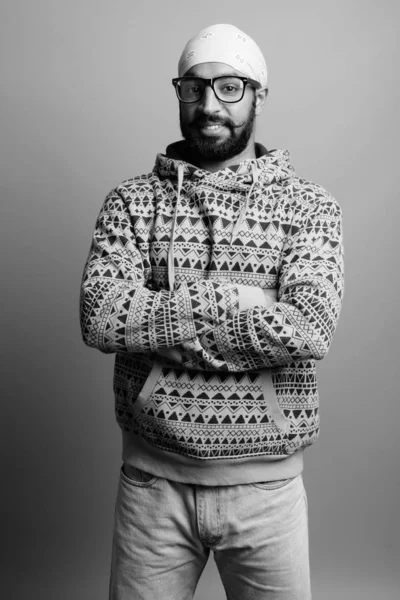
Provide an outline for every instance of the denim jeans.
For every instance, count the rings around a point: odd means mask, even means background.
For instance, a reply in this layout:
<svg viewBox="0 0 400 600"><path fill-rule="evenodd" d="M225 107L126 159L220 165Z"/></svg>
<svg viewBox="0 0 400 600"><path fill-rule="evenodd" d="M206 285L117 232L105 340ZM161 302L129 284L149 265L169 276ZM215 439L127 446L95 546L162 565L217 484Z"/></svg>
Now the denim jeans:
<svg viewBox="0 0 400 600"><path fill-rule="evenodd" d="M311 600L308 543L307 500L301 474L292 479L243 485L209 487L173 482L129 467L129 478L122 467L116 501L109 600L192 600L199 579L212 550L228 600Z"/></svg>

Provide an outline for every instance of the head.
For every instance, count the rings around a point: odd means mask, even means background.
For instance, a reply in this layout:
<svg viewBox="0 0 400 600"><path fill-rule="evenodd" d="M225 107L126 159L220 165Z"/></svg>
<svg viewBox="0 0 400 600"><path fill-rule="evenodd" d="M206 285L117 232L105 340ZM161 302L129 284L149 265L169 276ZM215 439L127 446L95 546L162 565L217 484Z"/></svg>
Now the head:
<svg viewBox="0 0 400 600"><path fill-rule="evenodd" d="M194 77L213 81L214 90L209 82L191 81L191 85L202 93L196 100L189 103L180 101L180 123L182 134L192 150L199 158L208 162L222 163L239 156L244 159L254 152L255 130L255 117L261 113L267 93L267 71L264 59L257 45L245 34L231 25L215 25L202 31L188 42L179 61L179 77ZM213 80L223 76L245 78L232 80L242 88L240 101L229 102L231 88L229 80ZM222 92L220 84L226 81L228 85ZM234 100L240 97L235 95Z"/></svg>

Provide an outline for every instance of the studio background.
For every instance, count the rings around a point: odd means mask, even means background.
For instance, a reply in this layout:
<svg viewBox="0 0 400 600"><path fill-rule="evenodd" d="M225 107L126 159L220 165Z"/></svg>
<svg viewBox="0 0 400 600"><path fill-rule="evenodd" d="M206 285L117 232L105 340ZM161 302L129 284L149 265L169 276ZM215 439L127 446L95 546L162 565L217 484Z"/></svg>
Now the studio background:
<svg viewBox="0 0 400 600"><path fill-rule="evenodd" d="M115 421L112 389L113 357L85 347L81 339L78 317L79 286L97 214L108 191L124 179L152 170L156 154L180 137L177 100L170 81L176 74L178 58L188 38L212 23L233 23L254 38L262 49L268 65L270 92L263 115L258 119L257 139L269 148L288 148L298 174L324 185L340 202L344 216L346 279L344 307L330 353L318 366L322 420L321 439L306 452L304 477L308 491L313 589L316 600L396 599L399 592L399 483L400 417L398 385L398 185L399 65L395 57L400 13L398 1L339 0L263 1L144 2L129 0L7 0L0 9L1 45L1 199L2 361L1 477L2 587L6 598L44 600L98 600L107 598L114 503L121 459L120 432ZM196 593L196 600L223 600L224 594L211 558Z"/></svg>

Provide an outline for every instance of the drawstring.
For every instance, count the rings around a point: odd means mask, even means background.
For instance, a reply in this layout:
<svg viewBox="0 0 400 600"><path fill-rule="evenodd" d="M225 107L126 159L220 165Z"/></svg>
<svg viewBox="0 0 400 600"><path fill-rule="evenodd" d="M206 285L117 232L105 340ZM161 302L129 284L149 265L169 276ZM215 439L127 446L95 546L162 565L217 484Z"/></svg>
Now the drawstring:
<svg viewBox="0 0 400 600"><path fill-rule="evenodd" d="M174 242L176 226L178 210L184 175L184 166L181 162L178 166L178 184L177 197L172 226L171 237L169 249L168 254L168 276L170 291L174 291L175 276L174 253Z"/></svg>
<svg viewBox="0 0 400 600"><path fill-rule="evenodd" d="M245 217L249 204L251 195L253 191L254 187L258 181L258 174L256 165L253 161L251 164L252 174L252 183L248 193L246 197L246 201L242 208L241 212L238 219L235 224L232 232L231 245L236 237Z"/></svg>

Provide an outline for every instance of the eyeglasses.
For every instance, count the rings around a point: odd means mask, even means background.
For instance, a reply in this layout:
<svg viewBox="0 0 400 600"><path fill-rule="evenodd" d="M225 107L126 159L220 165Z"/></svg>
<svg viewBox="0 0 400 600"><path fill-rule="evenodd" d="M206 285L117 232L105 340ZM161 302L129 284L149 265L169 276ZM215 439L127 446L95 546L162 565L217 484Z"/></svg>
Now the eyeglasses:
<svg viewBox="0 0 400 600"><path fill-rule="evenodd" d="M206 79L198 77L182 77L173 79L172 82L175 88L178 99L184 103L191 103L198 102L203 96L207 86L211 86L217 99L224 103L235 103L240 101L244 96L246 85L252 82L246 77L230 76L221 76L211 79Z"/></svg>

